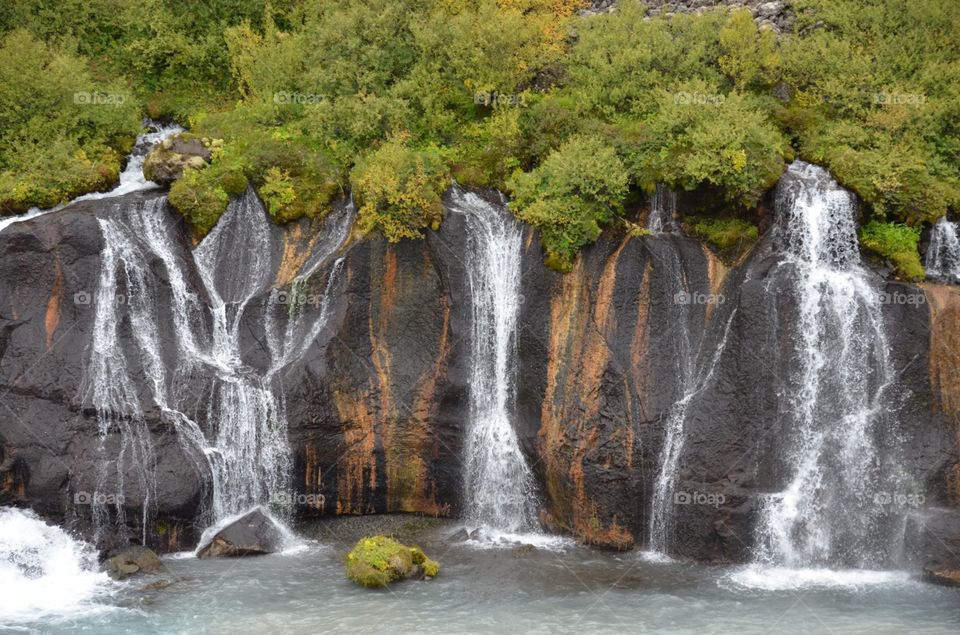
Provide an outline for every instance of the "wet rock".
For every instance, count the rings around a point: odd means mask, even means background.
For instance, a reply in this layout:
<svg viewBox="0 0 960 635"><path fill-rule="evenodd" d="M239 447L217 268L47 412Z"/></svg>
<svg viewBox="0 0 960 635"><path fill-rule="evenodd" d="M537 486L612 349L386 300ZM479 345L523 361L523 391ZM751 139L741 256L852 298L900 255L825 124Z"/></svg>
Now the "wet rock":
<svg viewBox="0 0 960 635"><path fill-rule="evenodd" d="M469 540L470 536L466 529L467 528L461 528L447 539L452 542L463 542Z"/></svg>
<svg viewBox="0 0 960 635"><path fill-rule="evenodd" d="M205 139L201 139L189 133L181 133L166 140L151 150L144 160L143 171L145 178L161 185L166 185L180 178L186 168L203 169L211 159L212 153L211 148L216 146L218 140L212 141Z"/></svg>
<svg viewBox="0 0 960 635"><path fill-rule="evenodd" d="M960 587L960 567L951 567L942 565L938 563L932 563L924 567L922 575L922 579L927 582L943 586Z"/></svg>
<svg viewBox="0 0 960 635"><path fill-rule="evenodd" d="M123 579L139 573L157 573L165 571L165 567L155 552L148 548L140 546L133 546L124 549L108 558L102 565L104 570L114 579Z"/></svg>
<svg viewBox="0 0 960 635"><path fill-rule="evenodd" d="M263 555L279 551L283 544L283 535L280 529L272 519L260 509L254 509L217 532L208 543L199 549L197 553L198 558L203 559L215 557L235 557Z"/></svg>

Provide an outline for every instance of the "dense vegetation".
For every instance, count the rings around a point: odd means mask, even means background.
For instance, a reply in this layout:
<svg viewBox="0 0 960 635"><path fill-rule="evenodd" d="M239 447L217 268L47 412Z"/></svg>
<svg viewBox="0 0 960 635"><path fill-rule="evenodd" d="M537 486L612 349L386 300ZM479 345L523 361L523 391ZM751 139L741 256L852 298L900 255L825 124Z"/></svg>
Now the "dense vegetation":
<svg viewBox="0 0 960 635"><path fill-rule="evenodd" d="M116 0L23 0L0 7L0 213L63 201L80 192L109 186L143 116L173 118L201 136L224 140L207 169L189 171L172 187L171 200L201 234L211 229L231 196L253 183L278 222L325 213L332 197L351 189L358 205L361 229L382 231L392 240L415 236L441 221L440 194L452 177L463 183L506 189L518 216L541 229L551 265L567 268L575 251L598 236L602 228L632 215L637 199L660 181L675 189L709 188L745 219L795 155L824 165L865 200L873 220L916 227L960 207L960 5L952 0L791 0L797 28L782 37L758 28L747 11L710 10L698 16L646 19L644 7L633 0L622 0L616 14L582 17L579 0L280 0L269 3L241 0L120 2ZM722 240L750 237L743 223L718 225L702 219L693 225Z"/></svg>

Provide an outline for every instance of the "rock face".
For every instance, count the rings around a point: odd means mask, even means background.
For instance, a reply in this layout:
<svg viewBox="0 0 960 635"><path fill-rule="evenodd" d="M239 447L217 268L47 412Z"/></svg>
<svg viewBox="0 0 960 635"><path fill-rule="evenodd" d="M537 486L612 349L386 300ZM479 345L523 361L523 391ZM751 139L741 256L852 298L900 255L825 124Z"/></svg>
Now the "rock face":
<svg viewBox="0 0 960 635"><path fill-rule="evenodd" d="M215 533L209 542L199 548L196 556L201 559L220 557L237 557L263 555L279 551L283 545L283 534L275 522L260 509L254 509Z"/></svg>
<svg viewBox="0 0 960 635"><path fill-rule="evenodd" d="M687 441L678 463L677 486L685 491L724 493L721 504L676 509L673 555L709 561L744 561L750 557L760 496L783 488L777 392L792 335L777 328L794 309L789 289L776 288L770 272L779 260L775 237L768 233L739 263L729 269L703 244L678 234L628 238L611 232L583 251L568 275L544 268L537 233L525 228L517 350L519 362L515 425L521 445L537 478L544 525L598 546L621 549L648 544L651 503L672 409L688 387L683 378L716 359L712 376L690 404L686 420ZM318 269L299 290L309 298L324 296L333 267L339 267L325 325L297 362L282 370L292 469L293 509L295 516L411 512L456 517L462 514L462 456L469 416L471 321L465 220L450 213L441 228L421 240L390 244L376 234L351 240L337 255L341 260ZM83 390L103 243L97 221L144 194L86 202L6 228L0 235L0 503L28 505L44 516L89 533L92 527L90 495L97 491L98 423ZM926 304L883 307L900 388L895 404L907 425L901 462L932 511L909 528L907 550L917 566L946 557L936 544L956 545L960 481L956 444L960 419L960 288L923 284ZM201 512L209 503L208 475L198 472L156 405L144 396L142 410L153 441L157 475L146 527L142 526L144 495L132 470L110 478L123 478L125 524L100 536L102 549L142 540L159 551L193 548ZM275 286L287 288L293 268L323 229L321 222L303 222L276 229ZM262 370L271 356L262 312L251 308L239 324L246 364ZM209 550L264 552L273 545L269 527L255 518ZM178 227L175 249L185 256L192 245L176 214L167 209L171 226ZM118 330L135 360L134 327L125 319ZM170 291L163 266L152 269L166 305ZM915 293L919 288L888 281L887 292ZM133 368L136 382L147 383L142 369Z"/></svg>

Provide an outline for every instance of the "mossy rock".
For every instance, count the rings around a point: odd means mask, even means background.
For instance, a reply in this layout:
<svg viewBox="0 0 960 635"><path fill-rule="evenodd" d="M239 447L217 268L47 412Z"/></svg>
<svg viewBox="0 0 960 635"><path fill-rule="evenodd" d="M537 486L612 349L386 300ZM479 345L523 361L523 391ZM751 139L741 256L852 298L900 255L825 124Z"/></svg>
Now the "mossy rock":
<svg viewBox="0 0 960 635"><path fill-rule="evenodd" d="M439 573L440 565L427 557L419 547L408 547L387 536L378 535L361 539L347 556L346 570L347 576L351 581L369 588L385 587L394 582L413 577L433 578Z"/></svg>

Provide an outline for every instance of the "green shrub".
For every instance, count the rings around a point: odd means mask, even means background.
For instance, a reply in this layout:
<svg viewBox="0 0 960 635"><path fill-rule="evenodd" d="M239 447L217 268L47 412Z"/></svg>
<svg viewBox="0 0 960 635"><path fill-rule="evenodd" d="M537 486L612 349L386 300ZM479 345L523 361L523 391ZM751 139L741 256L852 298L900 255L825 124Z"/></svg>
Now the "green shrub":
<svg viewBox="0 0 960 635"><path fill-rule="evenodd" d="M620 210L627 192L627 172L614 149L591 137L575 136L551 153L542 164L530 172L516 172L507 185L514 195L511 205L518 217L541 230L543 244L547 252L548 264L557 270L570 270L573 257L579 248L599 238L602 225L609 222Z"/></svg>
<svg viewBox="0 0 960 635"><path fill-rule="evenodd" d="M443 217L441 194L449 186L450 177L441 150L430 145L419 150L410 146L405 137L397 137L359 160L351 172L350 179L355 201L358 207L358 224L361 231L381 230L390 242L397 242L404 238L422 238L422 229L429 227L438 229Z"/></svg>
<svg viewBox="0 0 960 635"><path fill-rule="evenodd" d="M758 230L757 226L739 218L719 218L690 216L685 219L688 229L694 234L722 251L738 248L740 249L755 242L758 238Z"/></svg>
<svg viewBox="0 0 960 635"><path fill-rule="evenodd" d="M227 208L229 197L220 184L213 170L208 169L200 170L189 168L184 171L182 177L173 183L170 189L168 200L188 221L198 236L204 236L210 231Z"/></svg>
<svg viewBox="0 0 960 635"><path fill-rule="evenodd" d="M896 223L880 222L876 220L872 220L861 228L860 237L863 247L891 261L896 266L896 274L902 279L914 281L921 281L925 276L925 271L920 259L918 248L921 233L919 229Z"/></svg>

